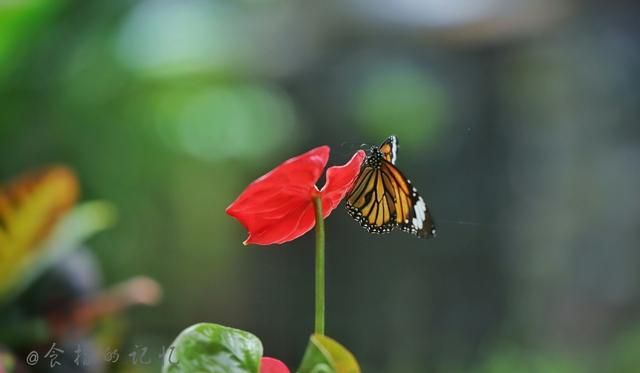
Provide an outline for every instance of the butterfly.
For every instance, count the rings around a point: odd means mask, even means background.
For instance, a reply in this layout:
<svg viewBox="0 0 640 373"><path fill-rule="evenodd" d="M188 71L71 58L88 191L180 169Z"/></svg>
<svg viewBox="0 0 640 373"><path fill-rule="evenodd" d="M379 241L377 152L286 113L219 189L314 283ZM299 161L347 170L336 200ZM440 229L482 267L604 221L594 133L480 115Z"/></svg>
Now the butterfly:
<svg viewBox="0 0 640 373"><path fill-rule="evenodd" d="M424 201L410 181L400 171L395 165L397 157L398 143L396 136L390 136L379 146L373 146L363 165L357 178L346 198L346 208L349 214L369 232L378 234L389 233L397 227L404 231L422 238L434 237L436 233L435 225Z"/></svg>

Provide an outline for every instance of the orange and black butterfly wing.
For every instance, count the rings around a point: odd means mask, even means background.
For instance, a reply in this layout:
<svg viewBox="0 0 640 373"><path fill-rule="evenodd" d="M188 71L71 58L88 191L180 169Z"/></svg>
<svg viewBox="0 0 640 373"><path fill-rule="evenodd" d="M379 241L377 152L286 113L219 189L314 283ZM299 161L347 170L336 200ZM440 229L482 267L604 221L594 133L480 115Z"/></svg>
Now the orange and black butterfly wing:
<svg viewBox="0 0 640 373"><path fill-rule="evenodd" d="M385 183L393 196L395 207L397 225L404 231L415 235L421 238L427 238L434 237L436 233L435 225L426 205L423 199L412 185L410 181L390 162L386 161L382 161L380 168L380 172Z"/></svg>
<svg viewBox="0 0 640 373"><path fill-rule="evenodd" d="M398 144L397 136L391 135L379 146L379 150L382 154L384 159L394 165L395 165L397 156Z"/></svg>
<svg viewBox="0 0 640 373"><path fill-rule="evenodd" d="M349 214L363 227L370 233L387 233L394 229L397 225L396 218L396 205L392 195L389 192L385 185L384 177L380 169L365 165L362 170L352 189L347 196L346 208Z"/></svg>

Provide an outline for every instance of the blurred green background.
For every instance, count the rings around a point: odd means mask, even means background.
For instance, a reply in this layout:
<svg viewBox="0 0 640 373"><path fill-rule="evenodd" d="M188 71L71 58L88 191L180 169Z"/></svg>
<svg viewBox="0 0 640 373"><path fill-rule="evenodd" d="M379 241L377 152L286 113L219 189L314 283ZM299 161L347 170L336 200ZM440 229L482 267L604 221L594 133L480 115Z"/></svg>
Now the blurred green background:
<svg viewBox="0 0 640 373"><path fill-rule="evenodd" d="M0 0L0 178L5 181L25 170L52 163L65 163L77 171L85 199L107 199L118 207L118 225L89 241L108 285L141 273L156 278L164 288L164 301L156 308L138 308L125 315L126 344L159 349L192 323L210 321L248 330L262 338L266 355L280 358L293 367L299 362L313 325L313 234L279 247L244 247L245 231L223 211L248 183L287 158L323 143L332 146L332 164L345 162L363 143L376 144L395 133L401 144L398 164L424 196L438 225L438 238L426 242L399 232L384 236L368 235L339 208L327 220L327 333L352 350L366 373L465 372L492 373L521 372L640 372L640 126L640 5L635 1L505 0L420 1L362 0L303 2L289 0L75 1L45 0Z"/></svg>

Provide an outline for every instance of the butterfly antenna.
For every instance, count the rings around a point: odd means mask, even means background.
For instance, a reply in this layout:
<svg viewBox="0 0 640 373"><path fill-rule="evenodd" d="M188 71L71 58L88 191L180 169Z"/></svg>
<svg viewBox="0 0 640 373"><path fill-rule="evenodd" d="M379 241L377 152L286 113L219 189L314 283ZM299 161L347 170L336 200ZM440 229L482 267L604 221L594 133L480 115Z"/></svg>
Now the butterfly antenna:
<svg viewBox="0 0 640 373"><path fill-rule="evenodd" d="M356 143L344 141L339 144L339 147L342 148L351 149L358 148L358 145L354 144Z"/></svg>
<svg viewBox="0 0 640 373"><path fill-rule="evenodd" d="M343 142L341 143L340 144L340 148L349 149L363 149L368 150L372 146L371 144L363 143L359 145L354 144L356 143L350 142Z"/></svg>

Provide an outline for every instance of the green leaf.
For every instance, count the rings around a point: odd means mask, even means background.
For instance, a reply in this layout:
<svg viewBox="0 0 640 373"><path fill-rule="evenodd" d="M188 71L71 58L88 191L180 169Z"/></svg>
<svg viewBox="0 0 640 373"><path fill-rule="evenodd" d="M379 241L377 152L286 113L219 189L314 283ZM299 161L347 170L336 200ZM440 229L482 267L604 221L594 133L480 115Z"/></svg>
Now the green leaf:
<svg viewBox="0 0 640 373"><path fill-rule="evenodd" d="M11 280L6 287L0 287L0 303L5 304L9 302L17 296L54 263L62 258L72 251L80 247L83 242L91 236L113 225L115 220L116 210L110 203L102 201L94 201L81 204L75 207L61 218L45 241L39 247L31 250L35 253L39 253L20 274L17 278Z"/></svg>
<svg viewBox="0 0 640 373"><path fill-rule="evenodd" d="M355 358L350 351L334 340L323 335L317 334L313 334L311 338L300 367L297 373L360 373L360 368Z"/></svg>
<svg viewBox="0 0 640 373"><path fill-rule="evenodd" d="M164 357L163 373L258 373L260 361L263 353L263 348L259 339L252 334L244 331L210 323L199 323L184 330L176 339L171 346L176 350L169 349Z"/></svg>

